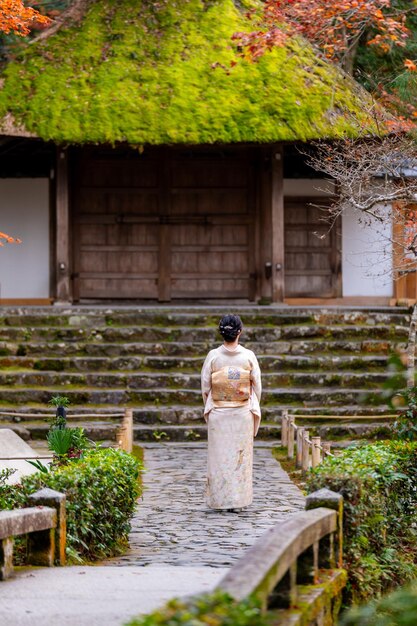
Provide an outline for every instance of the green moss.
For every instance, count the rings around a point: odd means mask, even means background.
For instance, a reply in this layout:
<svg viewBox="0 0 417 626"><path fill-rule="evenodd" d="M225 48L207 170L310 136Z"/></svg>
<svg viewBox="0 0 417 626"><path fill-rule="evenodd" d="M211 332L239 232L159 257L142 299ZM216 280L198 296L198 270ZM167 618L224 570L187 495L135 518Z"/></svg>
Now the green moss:
<svg viewBox="0 0 417 626"><path fill-rule="evenodd" d="M350 79L343 76L332 66L317 59L313 50L304 41L292 40L287 47L268 53L257 63L239 60L232 69L231 64L236 58L231 39L233 32L250 29L251 25L231 0L214 0L209 3L197 0L150 3L143 0L100 0L93 4L81 24L61 30L46 40L25 48L18 59L7 66L4 72L4 85L0 93L0 119L9 113L28 130L47 140L76 143L126 141L131 144L267 142L356 135L373 125L366 112L367 98Z"/></svg>

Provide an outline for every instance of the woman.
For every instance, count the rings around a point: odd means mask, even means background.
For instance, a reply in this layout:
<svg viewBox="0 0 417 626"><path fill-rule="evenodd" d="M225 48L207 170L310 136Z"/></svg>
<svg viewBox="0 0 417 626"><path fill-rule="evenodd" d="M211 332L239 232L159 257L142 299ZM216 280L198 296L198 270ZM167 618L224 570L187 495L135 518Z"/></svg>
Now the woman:
<svg viewBox="0 0 417 626"><path fill-rule="evenodd" d="M208 424L208 456L207 503L210 508L232 510L248 506L252 503L252 484L253 440L257 433L261 417L259 401L261 396L261 379L259 365L253 352L239 345L239 340L242 330L242 323L238 315L226 315L220 321L219 330L224 340L223 345L209 352L202 367L202 392L205 405L204 416Z"/></svg>

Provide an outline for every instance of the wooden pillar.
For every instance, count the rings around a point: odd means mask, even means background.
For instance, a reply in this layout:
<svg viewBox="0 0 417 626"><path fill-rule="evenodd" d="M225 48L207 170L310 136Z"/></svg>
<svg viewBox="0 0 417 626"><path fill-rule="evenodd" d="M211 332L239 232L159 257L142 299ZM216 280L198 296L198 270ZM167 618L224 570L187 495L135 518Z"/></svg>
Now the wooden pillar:
<svg viewBox="0 0 417 626"><path fill-rule="evenodd" d="M260 184L259 219L259 235L257 260L258 268L258 293L264 302L282 302L284 295L284 209L283 186L283 151L282 146L276 146L272 148L264 148L261 153L259 179Z"/></svg>
<svg viewBox="0 0 417 626"><path fill-rule="evenodd" d="M271 191L272 241L272 255L271 259L272 265L272 302L282 302L284 298L284 202L283 179L283 151L282 146L278 146L273 149L272 158L272 187Z"/></svg>
<svg viewBox="0 0 417 626"><path fill-rule="evenodd" d="M171 258L172 254L171 245L171 227L170 222L171 204L170 187L171 183L170 176L170 158L173 158L166 149L162 149L159 161L159 200L160 204L159 215L160 222L159 227L159 245L158 268L158 298L159 302L169 302L171 299Z"/></svg>
<svg viewBox="0 0 417 626"><path fill-rule="evenodd" d="M70 228L69 205L69 180L68 151L63 148L58 148L57 153L56 176L56 231L55 248L56 270L56 304L69 304L72 300L70 266Z"/></svg>

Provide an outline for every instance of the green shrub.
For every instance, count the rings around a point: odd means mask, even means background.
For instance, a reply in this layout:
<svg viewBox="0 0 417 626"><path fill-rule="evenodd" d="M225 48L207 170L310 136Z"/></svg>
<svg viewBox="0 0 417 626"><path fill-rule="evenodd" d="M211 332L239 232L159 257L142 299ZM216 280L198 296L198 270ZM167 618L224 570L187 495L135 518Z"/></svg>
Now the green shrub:
<svg viewBox="0 0 417 626"><path fill-rule="evenodd" d="M252 601L235 602L230 596L221 592L216 592L209 595L202 595L186 601L172 600L160 609L146 616L130 621L128 626L158 626L163 625L178 626L264 626L268 623L261 613L259 605Z"/></svg>
<svg viewBox="0 0 417 626"><path fill-rule="evenodd" d="M115 554L126 544L130 526L130 519L135 509L136 501L141 491L138 479L142 466L134 457L122 451L113 449L93 449L84 453L82 458L54 468L50 473L38 473L23 479L22 483L26 493L31 493L45 486L67 494L67 543L69 555L84 559L94 559Z"/></svg>
<svg viewBox="0 0 417 626"><path fill-rule="evenodd" d="M399 413L392 427L393 436L398 439L402 440L417 441L417 387L413 387L403 391L395 396L392 401L394 403L398 406L399 404L405 407Z"/></svg>
<svg viewBox="0 0 417 626"><path fill-rule="evenodd" d="M415 585L396 591L377 601L374 601L362 607L353 609L349 611L342 621L342 626L414 626L417 622L417 589Z"/></svg>
<svg viewBox="0 0 417 626"><path fill-rule="evenodd" d="M20 485L10 485L6 482L8 479L16 470L7 468L0 471L0 510L9 510L23 506L25 499L25 494Z"/></svg>
<svg viewBox="0 0 417 626"><path fill-rule="evenodd" d="M417 566L415 560L417 541L415 522L415 510L417 502L417 443L396 441L384 442L344 451L340 456L329 458L312 473L307 484L310 492L326 486L344 496L344 555L349 577L347 589L348 601L356 603L367 600L411 579L417 575Z"/></svg>

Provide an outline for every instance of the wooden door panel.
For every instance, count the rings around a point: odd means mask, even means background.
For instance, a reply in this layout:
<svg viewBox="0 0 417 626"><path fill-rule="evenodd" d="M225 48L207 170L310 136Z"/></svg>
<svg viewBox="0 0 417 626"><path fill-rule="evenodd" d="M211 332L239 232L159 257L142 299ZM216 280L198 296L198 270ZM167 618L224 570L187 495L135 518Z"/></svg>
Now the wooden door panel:
<svg viewBox="0 0 417 626"><path fill-rule="evenodd" d="M307 199L300 199L295 201L287 201L285 208L285 293L286 297L334 297L339 295L340 285L339 275L340 267L340 245L338 229L338 225L329 231L329 225L323 222L324 210L310 205ZM326 199L318 199L318 203L326 205Z"/></svg>
<svg viewBox="0 0 417 626"><path fill-rule="evenodd" d="M83 298L118 299L140 299L144 298L157 299L157 275L153 278L128 278L120 276L113 277L107 276L106 278L94 277L86 278L84 277L80 278L80 292Z"/></svg>
<svg viewBox="0 0 417 626"><path fill-rule="evenodd" d="M225 160L217 159L213 160L207 159L199 159L198 157L191 160L174 160L171 167L172 177L172 186L174 190L178 188L225 188L229 187L234 188L245 188L247 184L247 164L245 160Z"/></svg>
<svg viewBox="0 0 417 626"><path fill-rule="evenodd" d="M213 277L189 278L191 279L181 278L172 278L172 284L173 292L176 298L204 299L211 298L248 298L248 282L246 277L242 279L222 278Z"/></svg>
<svg viewBox="0 0 417 626"><path fill-rule="evenodd" d="M202 191L191 190L187 192L175 190L172 194L171 206L173 215L201 215L206 216L219 214L221 215L246 214L248 209L247 205L246 190L220 190L206 189Z"/></svg>
<svg viewBox="0 0 417 626"><path fill-rule="evenodd" d="M286 257L286 261L288 268L296 268L302 270L328 270L329 262L326 256L321 253L312 252L312 251L310 252L302 252L298 253L292 252L287 252Z"/></svg>
<svg viewBox="0 0 417 626"><path fill-rule="evenodd" d="M142 299L140 298L158 298L159 245L159 212L160 196L157 165L154 160L148 162L140 157L126 159L110 158L101 158L100 152L89 155L84 153L79 162L79 176L80 184L75 195L75 246L74 257L76 290L79 298Z"/></svg>
<svg viewBox="0 0 417 626"><path fill-rule="evenodd" d="M87 189L96 188L104 190L107 188L120 188L124 189L139 188L157 187L158 183L158 170L154 166L154 161L148 162L141 160L115 160L95 159L94 156L92 161L84 160L80 169L79 180L82 187Z"/></svg>
<svg viewBox="0 0 417 626"><path fill-rule="evenodd" d="M107 213L118 216L143 215L153 215L158 214L159 199L158 195L154 190L140 193L133 190L128 190L123 194L114 192L105 194L106 198L105 204Z"/></svg>
<svg viewBox="0 0 417 626"><path fill-rule="evenodd" d="M177 252L174 248L172 256L172 272L175 273L193 274L197 272L201 274L210 276L211 273L222 273L226 276L241 274L242 278L248 274L249 269L246 251L237 252L227 251L220 251L202 252L182 250Z"/></svg>
<svg viewBox="0 0 417 626"><path fill-rule="evenodd" d="M128 159L117 158L117 153L100 156L100 151L84 151L80 157L74 206L74 271L78 298L150 298L166 300L173 298L248 298L253 288L254 193L251 187L248 162L244 152L238 150L223 158L193 155L189 158L178 158L176 152L156 151L151 158L140 157Z"/></svg>

